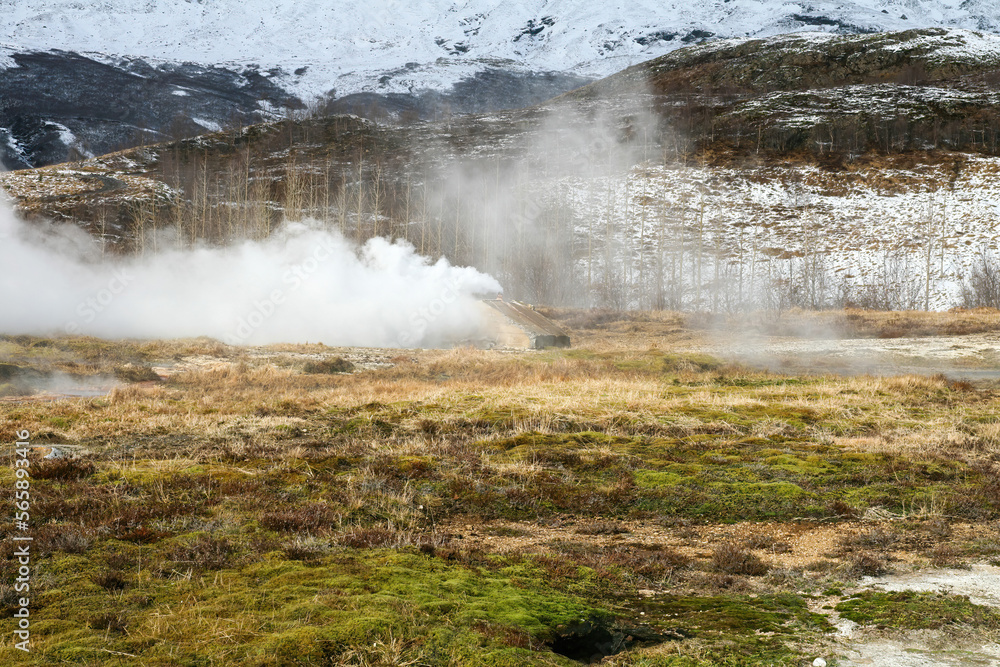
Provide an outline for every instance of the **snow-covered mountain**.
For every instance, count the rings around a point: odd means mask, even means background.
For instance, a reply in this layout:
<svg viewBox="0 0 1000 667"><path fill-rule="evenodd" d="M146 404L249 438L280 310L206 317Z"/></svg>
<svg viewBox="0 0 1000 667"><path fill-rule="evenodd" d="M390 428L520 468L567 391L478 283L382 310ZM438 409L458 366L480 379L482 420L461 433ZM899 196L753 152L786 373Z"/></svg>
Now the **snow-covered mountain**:
<svg viewBox="0 0 1000 667"><path fill-rule="evenodd" d="M527 71L557 71L597 78L708 37L766 36L808 29L843 33L872 32L934 26L948 26L990 31L1000 31L1000 7L992 0L712 0L701 2L646 0L595 2L584 0L468 0L457 2L418 0L319 1L277 0L0 0L0 41L17 50L60 50L239 67L253 63L265 70L280 69L282 83L304 99L334 90L339 95L361 92L404 93L427 87L448 86L487 67L496 66Z"/></svg>
<svg viewBox="0 0 1000 667"><path fill-rule="evenodd" d="M210 130L235 120L249 122L318 103L328 111L382 110L393 116L423 117L524 106L690 44L718 38L758 37L807 30L848 34L936 26L1000 31L1000 12L994 0L714 0L700 3L654 0L597 3L580 0L467 0L456 2L417 0L319 1L275 0L0 0L0 157L9 168L57 162L73 154L96 154L140 140L157 140L178 135L177 128Z"/></svg>

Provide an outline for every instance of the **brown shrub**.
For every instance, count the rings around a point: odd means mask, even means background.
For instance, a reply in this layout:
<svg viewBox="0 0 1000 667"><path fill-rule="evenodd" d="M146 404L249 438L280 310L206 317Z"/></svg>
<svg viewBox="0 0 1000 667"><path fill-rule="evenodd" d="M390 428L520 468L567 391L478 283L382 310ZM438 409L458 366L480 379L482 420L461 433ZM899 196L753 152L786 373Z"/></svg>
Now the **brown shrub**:
<svg viewBox="0 0 1000 667"><path fill-rule="evenodd" d="M355 368L354 364L347 360L341 357L334 357L312 362L307 362L303 367L303 372L309 374L325 374L348 373L352 372Z"/></svg>
<svg viewBox="0 0 1000 667"><path fill-rule="evenodd" d="M533 649L534 645L531 635L522 629L481 620L474 623L472 629L485 637L494 639L505 645L520 648L529 649Z"/></svg>
<svg viewBox="0 0 1000 667"><path fill-rule="evenodd" d="M264 514L260 520L261 525L270 530L284 532L300 531L305 532L317 532L331 529L335 525L339 523L341 516L335 509L324 503L311 503L300 507Z"/></svg>
<svg viewBox="0 0 1000 667"><path fill-rule="evenodd" d="M889 569L886 561L876 554L865 551L853 555L847 563L847 574L854 577L871 576L878 576L887 573Z"/></svg>
<svg viewBox="0 0 1000 667"><path fill-rule="evenodd" d="M831 560L823 559L811 561L804 566L804 570L811 572L829 572L836 569L836 562Z"/></svg>
<svg viewBox="0 0 1000 667"><path fill-rule="evenodd" d="M31 467L31 476L36 479L42 479L62 481L80 480L93 474L96 470L96 466L91 462L75 458L57 458L39 462Z"/></svg>
<svg viewBox="0 0 1000 667"><path fill-rule="evenodd" d="M397 545L399 541L399 534L395 531L379 528L360 528L340 536L339 540L342 545L358 549L384 547Z"/></svg>
<svg viewBox="0 0 1000 667"><path fill-rule="evenodd" d="M290 560L309 561L317 559L324 555L329 549L328 545L310 540L295 539L282 545L282 550L287 558Z"/></svg>
<svg viewBox="0 0 1000 667"><path fill-rule="evenodd" d="M843 552L850 552L856 549L886 549L897 543L898 537L895 533L887 531L879 526L871 529L842 536L839 540L839 545Z"/></svg>
<svg viewBox="0 0 1000 667"><path fill-rule="evenodd" d="M122 382L134 383L151 381L158 382L163 379L150 367L130 363L114 367L114 374L117 379Z"/></svg>
<svg viewBox="0 0 1000 667"><path fill-rule="evenodd" d="M927 532L936 537L942 539L946 539L950 537L952 533L952 528L949 522L943 518L936 518L927 522L924 527Z"/></svg>
<svg viewBox="0 0 1000 667"><path fill-rule="evenodd" d="M754 554L731 542L726 542L717 547L712 553L712 565L714 570L725 574L759 576L766 574L769 569L768 565Z"/></svg>
<svg viewBox="0 0 1000 667"><path fill-rule="evenodd" d="M191 564L198 569L212 570L225 568L230 562L234 554L235 548L226 538L219 538L209 535L202 535L189 543L175 546L170 552L171 559L178 562Z"/></svg>
<svg viewBox="0 0 1000 667"><path fill-rule="evenodd" d="M109 631L118 634L124 634L127 630L128 616L122 612L109 612L96 615L90 618L88 624L92 629Z"/></svg>
<svg viewBox="0 0 1000 667"><path fill-rule="evenodd" d="M115 570L107 570L94 575L91 579L94 583L103 588L110 591L118 591L123 590L129 585L129 581L122 572Z"/></svg>
<svg viewBox="0 0 1000 667"><path fill-rule="evenodd" d="M49 524L38 528L34 534L34 548L40 554L45 556L55 552L72 553L82 553L89 549L93 541L90 532L81 527L73 525L61 525Z"/></svg>
<svg viewBox="0 0 1000 667"><path fill-rule="evenodd" d="M936 567L962 567L964 563L961 550L948 544L938 544L931 550L930 557L931 563Z"/></svg>
<svg viewBox="0 0 1000 667"><path fill-rule="evenodd" d="M576 529L575 532L582 535L605 535L622 534L631 532L628 528L616 522L606 521L596 521L588 525Z"/></svg>
<svg viewBox="0 0 1000 667"><path fill-rule="evenodd" d="M828 504L826 510L835 517L856 518L861 514L858 509L842 500L837 499Z"/></svg>
<svg viewBox="0 0 1000 667"><path fill-rule="evenodd" d="M761 534L757 534L746 538L743 542L743 546L748 549L769 551L773 553L780 554L791 552L791 547L787 542L781 541L771 535Z"/></svg>
<svg viewBox="0 0 1000 667"><path fill-rule="evenodd" d="M415 548L424 553L431 555L437 554L446 557L446 552L438 554L439 549L450 542L450 536L444 535L414 533L375 527L369 528L356 528L350 532L341 534L337 539L341 545L357 549L374 548L392 548L396 549Z"/></svg>

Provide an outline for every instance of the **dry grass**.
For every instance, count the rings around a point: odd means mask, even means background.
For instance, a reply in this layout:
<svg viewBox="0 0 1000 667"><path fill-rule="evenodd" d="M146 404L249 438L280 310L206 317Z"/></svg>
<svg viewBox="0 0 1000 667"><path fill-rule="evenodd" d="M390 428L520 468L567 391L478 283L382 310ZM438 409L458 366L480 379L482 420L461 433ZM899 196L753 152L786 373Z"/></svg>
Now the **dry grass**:
<svg viewBox="0 0 1000 667"><path fill-rule="evenodd" d="M724 574L757 576L766 575L770 567L756 555L733 543L727 542L720 545L713 551L711 561L714 570Z"/></svg>
<svg viewBox="0 0 1000 667"><path fill-rule="evenodd" d="M386 552L483 576L530 577L603 600L646 592L736 596L823 590L903 562L960 564L994 548L971 538L985 522L1000 516L1000 487L990 465L1000 457L996 394L988 387L964 387L941 377L793 377L746 368L648 343L521 354L467 349L409 352L382 369L358 367L351 373L304 373L302 350L292 346L211 356L212 363L186 365L162 382L124 385L104 397L0 405L0 427L75 446L80 458L33 463L33 513L51 523L35 537L46 567L86 567L85 590L128 601L131 617L94 604L82 622L95 634L181 642L177 618L184 617L185 633L236 650L268 632L266 618L239 613L223 618L208 613L207 591L246 590L266 572L293 572L307 582L315 569L345 567L337 587L349 588L364 578L359 563ZM496 642L540 641L514 624L481 626ZM850 522L878 505L900 519L875 526ZM113 362L157 365L156 350L138 358L133 347ZM416 627L410 602L392 607L402 628ZM320 593L308 582L281 604L296 605ZM153 590L163 603L133 603ZM55 592L71 585L61 573L52 581ZM163 344L159 351L175 355L182 344ZM307 354L333 356L328 348Z"/></svg>
<svg viewBox="0 0 1000 667"><path fill-rule="evenodd" d="M598 349L620 349L623 341L636 346L652 337L669 344L687 344L701 340L705 334L722 334L743 335L747 333L814 338L893 338L919 336L956 336L1000 331L1000 311L991 308L955 309L948 311L879 311L854 309L814 311L794 309L782 313L758 312L735 315L694 314L668 311L634 311L630 312L545 308L542 313L574 331L574 339Z"/></svg>
<svg viewBox="0 0 1000 667"><path fill-rule="evenodd" d="M658 349L624 349L614 352L576 350L563 354L515 356L469 349L423 352L412 362L349 374L307 374L271 363L224 362L221 367L181 372L154 386L129 385L115 389L105 398L19 406L3 411L0 424L54 434L71 442L112 441L122 437L158 440L158 458L181 455L198 458L220 450L207 444L223 442L229 450L288 455L303 437L284 438L282 433L316 432L317 417L325 415L344 420L362 419L361 431L379 427L375 422L392 423L391 446L418 455L442 437L466 433L482 436L593 430L612 435L668 435L731 432L769 438L799 435L858 451L917 456L940 455L987 461L1000 454L1000 424L987 418L994 401L989 393L957 386L942 377L911 376L880 378L861 376L799 382L736 366L706 371L663 372L663 354ZM183 446L162 449L167 434L191 434Z"/></svg>

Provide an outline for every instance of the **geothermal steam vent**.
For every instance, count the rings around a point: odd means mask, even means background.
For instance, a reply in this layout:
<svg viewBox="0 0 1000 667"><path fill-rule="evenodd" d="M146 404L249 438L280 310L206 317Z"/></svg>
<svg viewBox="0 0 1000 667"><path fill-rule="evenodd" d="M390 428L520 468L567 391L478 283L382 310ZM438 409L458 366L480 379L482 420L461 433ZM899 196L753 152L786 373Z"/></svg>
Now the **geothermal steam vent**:
<svg viewBox="0 0 1000 667"><path fill-rule="evenodd" d="M537 349L548 347L570 347L570 338L569 333L547 318L538 313L529 305L515 301L510 302L497 299L482 301L487 306L491 329L496 332L496 344L501 346L522 347Z"/></svg>

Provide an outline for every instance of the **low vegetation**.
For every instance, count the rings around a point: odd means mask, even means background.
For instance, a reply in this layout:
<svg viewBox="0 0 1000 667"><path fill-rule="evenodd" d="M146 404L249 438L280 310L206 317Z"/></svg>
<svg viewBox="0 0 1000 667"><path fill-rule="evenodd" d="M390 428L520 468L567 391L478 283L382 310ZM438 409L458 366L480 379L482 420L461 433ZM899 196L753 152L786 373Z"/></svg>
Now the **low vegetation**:
<svg viewBox="0 0 1000 667"><path fill-rule="evenodd" d="M832 650L831 625L818 600L859 623L917 628L908 609L919 605L941 624L994 624L993 614L955 598L855 592L859 577L913 565L956 565L1000 556L997 399L992 386L953 382L944 377L786 376L735 365L711 357L601 339L626 324L609 316L586 348L530 353L473 350L409 351L373 368L345 351L313 346L235 349L208 340L155 343L4 337L2 363L39 372L118 375L117 385L103 396L54 400L17 396L0 402L0 422L6 432L28 428L38 450L32 463L33 653L26 658L5 646L1 659L29 664L130 664L569 665L607 656L615 665L801 664L802 656ZM13 609L15 562L1 560L0 604ZM0 483L14 483L10 465L0 468ZM69 454L62 458L40 459L53 446Z"/></svg>

